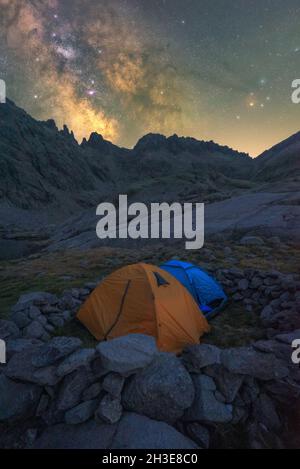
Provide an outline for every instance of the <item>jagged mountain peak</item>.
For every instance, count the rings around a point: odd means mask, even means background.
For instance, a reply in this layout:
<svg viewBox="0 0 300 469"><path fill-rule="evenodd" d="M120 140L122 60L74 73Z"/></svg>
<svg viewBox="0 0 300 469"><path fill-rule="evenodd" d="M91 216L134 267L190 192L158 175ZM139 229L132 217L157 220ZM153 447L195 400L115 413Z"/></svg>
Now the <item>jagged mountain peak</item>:
<svg viewBox="0 0 300 469"><path fill-rule="evenodd" d="M6 104L0 104L0 213L3 206L6 218L11 219L13 212L12 208L32 210L48 208L56 212L66 210L71 214L83 207L93 207L101 200L119 193L130 193L141 200L160 199L183 197L189 193L224 197L224 193L230 193L238 188L251 185L254 172L264 178L263 168L256 164L249 156L213 142L200 141L189 137L181 137L175 134L169 137L159 134L150 133L139 140L133 150L120 148L94 132L79 145L66 125L60 132L53 119L41 122L36 120L8 99ZM279 160L277 170L273 174L294 174L299 151L290 165L283 166Z"/></svg>
<svg viewBox="0 0 300 469"><path fill-rule="evenodd" d="M104 137L96 132L92 132L90 135L89 139L84 138L80 146L84 149L90 149L95 151L96 152L101 153L105 153L109 155L114 154L120 154L124 151L121 148L109 141L104 139Z"/></svg>
<svg viewBox="0 0 300 469"><path fill-rule="evenodd" d="M237 156L246 158L250 158L248 154L236 151L227 146L220 145L211 140L212 141L197 140L196 138L190 137L178 136L176 133L168 137L161 134L149 133L139 140L134 148L134 153L145 152L156 152L160 150L164 150L171 153L176 154L184 152L195 154L205 151L213 153L218 152L231 156Z"/></svg>

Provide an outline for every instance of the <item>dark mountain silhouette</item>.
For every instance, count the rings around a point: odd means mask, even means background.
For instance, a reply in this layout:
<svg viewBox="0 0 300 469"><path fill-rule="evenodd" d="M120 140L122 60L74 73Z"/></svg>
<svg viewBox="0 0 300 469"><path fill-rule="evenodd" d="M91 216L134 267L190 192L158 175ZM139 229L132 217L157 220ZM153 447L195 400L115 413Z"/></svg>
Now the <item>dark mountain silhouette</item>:
<svg viewBox="0 0 300 469"><path fill-rule="evenodd" d="M96 133L79 144L66 126L59 131L54 121L38 122L10 101L0 106L0 229L5 239L23 238L30 231L40 230L49 237L55 249L90 246L98 243L95 233L96 218L94 209L101 201L115 201L120 193L128 194L129 201L153 202L196 201L206 203L206 232L268 230L272 233L295 235L299 222L299 163L300 133L273 147L254 160L247 155L217 144L184 137L150 134L141 138L132 150L120 148ZM5 241L3 249L8 249Z"/></svg>
<svg viewBox="0 0 300 469"><path fill-rule="evenodd" d="M94 205L103 197L126 190L133 194L140 191L147 197L151 194L153 185L158 196L166 191L184 192L192 183L204 183L203 190L213 190L217 179L227 177L240 179L248 176L252 166L252 161L248 156L211 142L202 142L189 138L180 138L175 135L169 138L158 135L147 135L140 140L132 151L120 148L107 141L100 135L93 133L79 145L66 126L60 132L53 120L42 122L35 120L8 99L7 104L0 104L0 206L8 204L10 208L33 209L56 207L59 212L63 206L73 213L80 208ZM158 191L157 181L161 181ZM226 185L230 185L228 181L223 181Z"/></svg>
<svg viewBox="0 0 300 469"><path fill-rule="evenodd" d="M259 180L276 181L292 177L296 180L300 178L300 131L274 146L270 149L264 152L255 160L256 166L256 175Z"/></svg>

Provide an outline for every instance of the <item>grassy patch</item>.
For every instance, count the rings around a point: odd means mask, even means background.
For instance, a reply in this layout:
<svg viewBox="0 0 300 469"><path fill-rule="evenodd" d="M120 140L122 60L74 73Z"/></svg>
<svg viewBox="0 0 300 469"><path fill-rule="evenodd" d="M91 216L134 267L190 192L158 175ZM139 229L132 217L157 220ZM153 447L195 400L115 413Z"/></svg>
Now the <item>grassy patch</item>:
<svg viewBox="0 0 300 469"><path fill-rule="evenodd" d="M251 267L263 270L277 270L287 273L297 272L300 261L298 247L290 245L282 245L279 249L275 247L250 247L218 242L218 243L205 243L205 250L193 251L186 251L183 244L163 244L135 249L113 248L103 247L86 251L74 250L48 254L35 255L25 259L0 263L0 280L1 284L0 301L0 318L8 317L10 309L17 301L21 294L34 291L46 291L60 295L66 289L83 286L86 282L98 280L122 266L138 262L144 262L157 265L174 257L197 264L206 270L213 271L222 268L238 267L243 269ZM242 304L234 303L229 303L225 310L218 316L212 320L212 332L204 337L204 342L213 343L223 347L243 345L262 338L263 332L258 315L246 311ZM66 326L63 330L57 330L56 335L73 335L81 338L87 348L95 345L94 339L80 323L74 321ZM229 246L232 251L230 255L224 255L224 246Z"/></svg>
<svg viewBox="0 0 300 469"><path fill-rule="evenodd" d="M205 343L213 344L220 347L236 347L249 344L254 341L264 338L264 330L261 325L259 317L255 312L248 313L241 303L229 303L228 305L219 315L212 319L211 323L212 329L210 333L205 335L202 341Z"/></svg>

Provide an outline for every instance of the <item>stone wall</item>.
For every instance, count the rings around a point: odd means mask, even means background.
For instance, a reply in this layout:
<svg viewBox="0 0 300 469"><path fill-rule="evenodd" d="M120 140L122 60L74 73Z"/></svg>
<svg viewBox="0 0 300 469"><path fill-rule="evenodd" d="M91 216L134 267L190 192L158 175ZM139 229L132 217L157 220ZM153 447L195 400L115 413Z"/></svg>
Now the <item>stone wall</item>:
<svg viewBox="0 0 300 469"><path fill-rule="evenodd" d="M259 314L265 327L269 329L274 329L274 333L279 330L282 331L288 331L300 328L300 275L284 274L275 270L266 272L255 269L247 269L243 270L236 268L217 270L216 276L225 289L228 295L233 301L242 302L247 312Z"/></svg>
<svg viewBox="0 0 300 469"><path fill-rule="evenodd" d="M7 342L8 363L0 367L0 425L25 425L24 436L19 444L24 447L45 448L190 448L224 447L279 448L287 445L286 434L289 425L288 410L300 405L300 368L291 361L291 342L300 337L299 310L299 278L274 272L262 272L251 270L228 269L216 272L218 277L234 301L243 302L246 314L260 314L266 329L266 338L248 346L223 349L206 344L187 347L180 357L158 351L153 338L141 335L132 335L106 342L99 343L95 349L84 348L80 339L72 337L51 337L56 328L73 319L80 305L95 286L91 285L65 292L61 298L45 293L34 293L22 296L12 310L11 321L0 321L0 337ZM0 435L0 446L5 444Z"/></svg>

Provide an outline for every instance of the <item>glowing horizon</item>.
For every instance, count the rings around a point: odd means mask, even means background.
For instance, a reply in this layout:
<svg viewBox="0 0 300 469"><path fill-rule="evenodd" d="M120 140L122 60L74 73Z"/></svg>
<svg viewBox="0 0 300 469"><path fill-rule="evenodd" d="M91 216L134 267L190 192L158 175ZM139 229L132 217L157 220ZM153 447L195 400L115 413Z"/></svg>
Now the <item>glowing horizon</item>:
<svg viewBox="0 0 300 469"><path fill-rule="evenodd" d="M209 0L183 0L167 0L110 0L109 5L103 0L43 0L38 4L29 0L0 0L1 13L0 34L0 78L5 80L12 100L38 120L54 119L60 129L65 123L80 141L95 131L119 146L132 148L142 135L152 133L183 135L206 141L212 140L219 144L256 156L299 130L298 124L300 107L291 102L291 83L297 76L297 61L300 50L300 36L298 32L300 9L295 0L280 1L274 9L268 0L262 0L249 7L230 0L224 4L215 5Z"/></svg>

